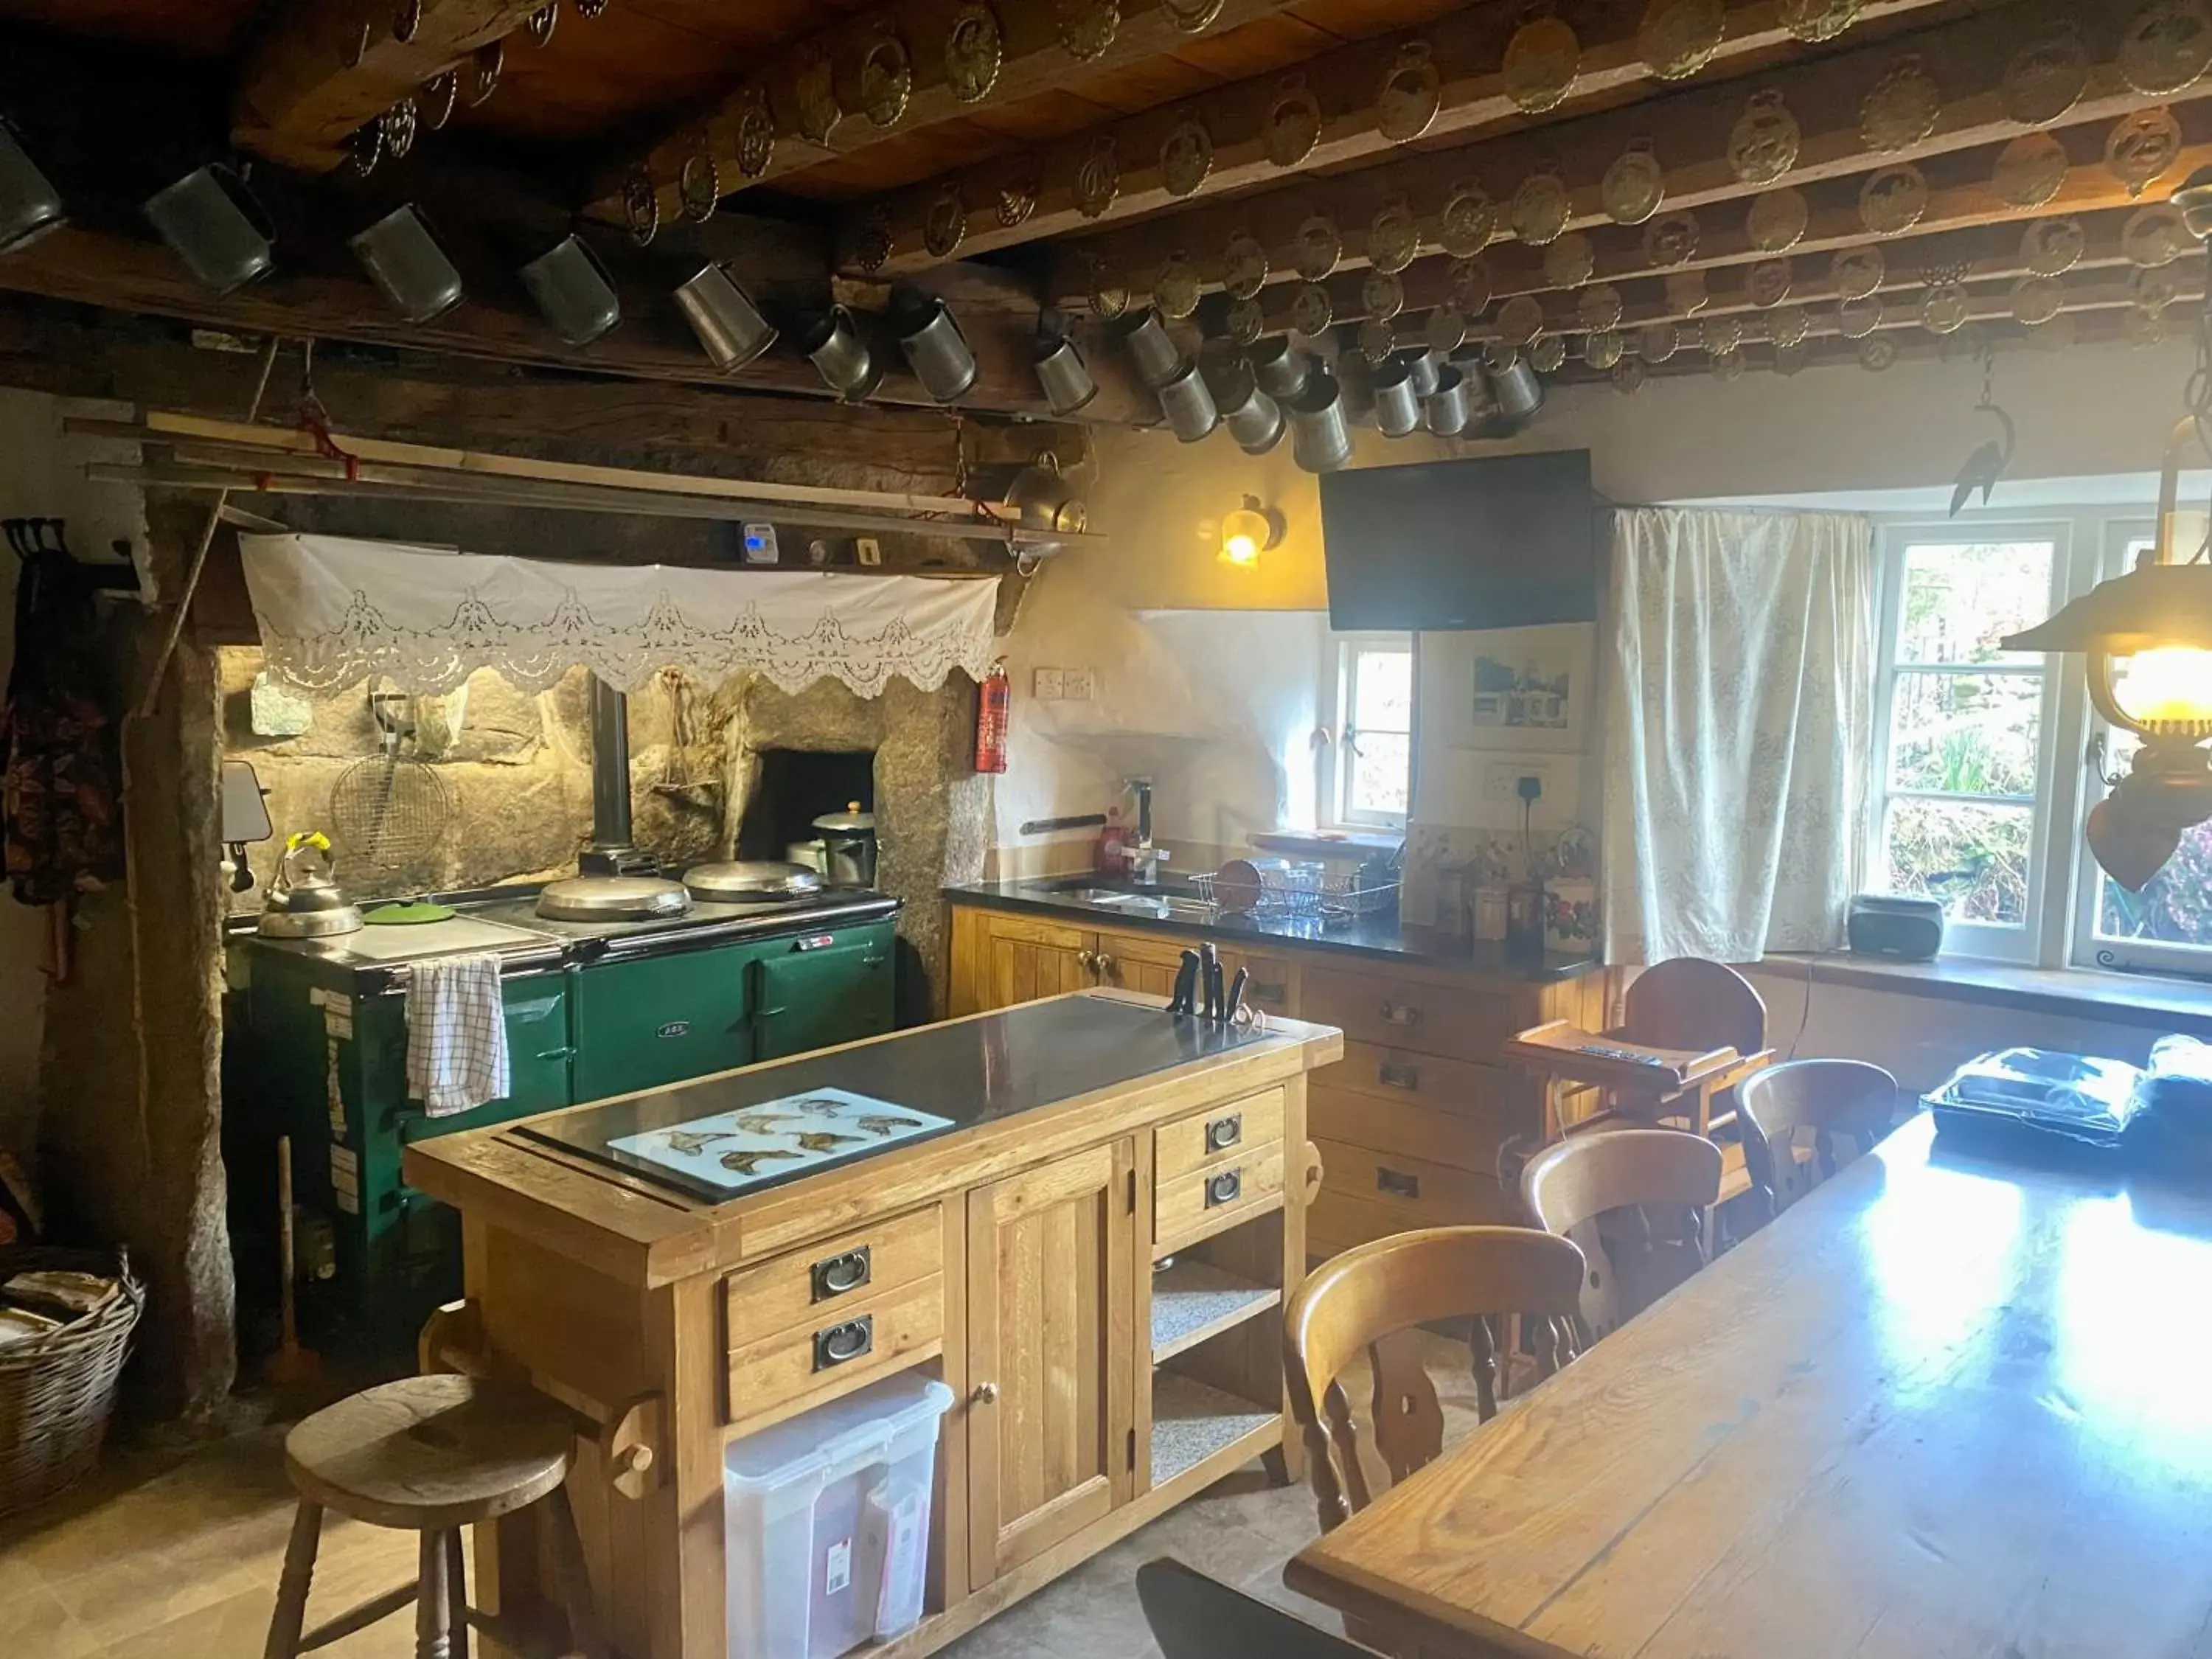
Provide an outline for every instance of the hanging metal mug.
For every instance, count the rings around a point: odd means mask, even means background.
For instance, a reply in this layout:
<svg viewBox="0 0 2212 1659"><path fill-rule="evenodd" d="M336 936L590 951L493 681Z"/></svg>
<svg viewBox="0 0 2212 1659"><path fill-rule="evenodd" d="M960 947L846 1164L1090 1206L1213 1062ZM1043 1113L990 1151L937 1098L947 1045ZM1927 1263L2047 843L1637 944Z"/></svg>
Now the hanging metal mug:
<svg viewBox="0 0 2212 1659"><path fill-rule="evenodd" d="M1056 416L1066 417L1085 408L1096 396L1099 388L1089 372L1080 350L1073 340L1063 337L1039 339L1035 361L1035 371L1050 410Z"/></svg>
<svg viewBox="0 0 2212 1659"><path fill-rule="evenodd" d="M1401 354L1407 369L1409 380L1417 398L1425 399L1436 392L1439 384L1440 361L1433 352L1423 350Z"/></svg>
<svg viewBox="0 0 2212 1659"><path fill-rule="evenodd" d="M1423 409L1428 430L1438 436L1456 436L1466 429L1472 410L1462 371L1446 364L1439 370L1437 391L1424 401Z"/></svg>
<svg viewBox="0 0 2212 1659"><path fill-rule="evenodd" d="M1384 435L1395 438L1409 435L1422 423L1421 399L1415 385L1411 366L1403 356L1389 358L1375 370L1372 381L1376 424Z"/></svg>
<svg viewBox="0 0 2212 1659"><path fill-rule="evenodd" d="M65 222L64 210L58 190L32 161L12 125L0 118L0 254L22 248Z"/></svg>
<svg viewBox="0 0 2212 1659"><path fill-rule="evenodd" d="M1545 396L1544 384L1525 355L1517 355L1503 370L1492 369L1487 372L1492 392L1501 414L1516 423L1526 420L1541 408Z"/></svg>
<svg viewBox="0 0 2212 1659"><path fill-rule="evenodd" d="M932 297L913 312L899 334L902 352L926 391L939 403L954 403L973 388L978 374L976 360L956 318L941 299Z"/></svg>
<svg viewBox="0 0 2212 1659"><path fill-rule="evenodd" d="M800 349L815 365L826 385L847 402L859 402L872 395L880 383L881 371L858 331L850 313L842 305L834 305L814 322L799 341Z"/></svg>
<svg viewBox="0 0 2212 1659"><path fill-rule="evenodd" d="M1224 423L1243 453L1255 456L1267 453L1279 443L1287 426L1279 406L1273 398L1258 387L1252 368L1240 358L1216 366L1209 366L1206 377Z"/></svg>
<svg viewBox="0 0 2212 1659"><path fill-rule="evenodd" d="M675 290L675 300L703 351L720 371L729 374L747 366L768 350L779 335L722 264L710 262Z"/></svg>
<svg viewBox="0 0 2212 1659"><path fill-rule="evenodd" d="M1219 423L1219 411L1196 363L1187 362L1180 371L1157 388L1157 394L1169 424L1180 441L1188 443L1198 441L1212 433Z"/></svg>
<svg viewBox="0 0 2212 1659"><path fill-rule="evenodd" d="M143 210L162 239L199 281L219 293L230 293L265 274L273 264L274 229L265 211L234 169L212 163L185 175L147 200Z"/></svg>
<svg viewBox="0 0 2212 1659"><path fill-rule="evenodd" d="M1279 401L1297 394L1305 384L1316 362L1311 354L1293 343L1286 336L1268 336L1255 343L1246 352L1261 390Z"/></svg>
<svg viewBox="0 0 2212 1659"><path fill-rule="evenodd" d="M349 241L353 252L386 300L408 321L422 324L459 305L465 292L461 275L438 244L422 213L411 204L399 207Z"/></svg>
<svg viewBox="0 0 2212 1659"><path fill-rule="evenodd" d="M572 234L521 269L522 278L544 317L564 343L575 347L586 346L612 331L622 320L619 300L611 278L599 256L578 234Z"/></svg>
<svg viewBox="0 0 2212 1659"><path fill-rule="evenodd" d="M1298 391L1284 401L1293 434L1293 459L1301 469L1316 474L1337 471L1349 465L1352 456L1352 441L1338 383L1326 370L1316 365Z"/></svg>
<svg viewBox="0 0 2212 1659"><path fill-rule="evenodd" d="M1188 359L1156 307L1147 307L1127 331L1126 340L1132 358L1146 386L1158 391L1188 367Z"/></svg>

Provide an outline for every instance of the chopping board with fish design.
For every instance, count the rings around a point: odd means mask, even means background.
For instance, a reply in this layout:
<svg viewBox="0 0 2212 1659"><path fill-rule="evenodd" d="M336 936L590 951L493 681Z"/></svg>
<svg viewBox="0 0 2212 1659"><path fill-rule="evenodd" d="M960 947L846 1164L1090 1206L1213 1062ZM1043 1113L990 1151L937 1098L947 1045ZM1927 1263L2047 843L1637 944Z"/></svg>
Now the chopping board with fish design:
<svg viewBox="0 0 2212 1659"><path fill-rule="evenodd" d="M836 1088L820 1089L610 1140L605 1146L628 1166L650 1176L663 1171L682 1178L682 1185L733 1196L766 1182L778 1182L953 1126L950 1119Z"/></svg>

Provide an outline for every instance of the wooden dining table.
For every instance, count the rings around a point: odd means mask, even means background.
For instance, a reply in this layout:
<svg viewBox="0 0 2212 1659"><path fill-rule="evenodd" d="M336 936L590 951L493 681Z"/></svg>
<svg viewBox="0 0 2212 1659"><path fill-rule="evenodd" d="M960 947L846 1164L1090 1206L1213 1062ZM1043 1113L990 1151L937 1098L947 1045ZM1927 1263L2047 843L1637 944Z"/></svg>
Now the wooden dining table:
<svg viewBox="0 0 2212 1659"><path fill-rule="evenodd" d="M1287 1585L1356 1617L1399 1651L1467 1659L1575 1655L1612 1659L2184 1659L2212 1656L2212 1192L1954 1152L1922 1115L1704 1272L1290 1561Z"/></svg>

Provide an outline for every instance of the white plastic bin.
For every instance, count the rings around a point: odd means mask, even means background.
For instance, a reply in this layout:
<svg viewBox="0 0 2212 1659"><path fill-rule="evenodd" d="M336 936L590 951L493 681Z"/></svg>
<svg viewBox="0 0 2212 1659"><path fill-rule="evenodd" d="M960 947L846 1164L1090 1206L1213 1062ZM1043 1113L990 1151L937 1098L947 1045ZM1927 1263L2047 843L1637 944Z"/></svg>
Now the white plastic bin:
<svg viewBox="0 0 2212 1659"><path fill-rule="evenodd" d="M917 1623L922 1612L934 1464L940 1419L954 1399L945 1383L910 1372L890 1377L730 1445L725 1455L728 1638L730 1659L834 1659L867 1641L896 1636Z"/></svg>

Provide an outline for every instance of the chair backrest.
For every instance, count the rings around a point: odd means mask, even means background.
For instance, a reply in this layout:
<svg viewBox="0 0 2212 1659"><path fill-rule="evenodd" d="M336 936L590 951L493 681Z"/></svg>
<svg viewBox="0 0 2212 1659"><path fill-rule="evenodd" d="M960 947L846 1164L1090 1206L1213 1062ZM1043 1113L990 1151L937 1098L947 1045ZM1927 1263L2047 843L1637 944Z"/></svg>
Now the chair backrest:
<svg viewBox="0 0 2212 1659"><path fill-rule="evenodd" d="M1723 1168L1720 1150L1703 1137L1680 1130L1621 1127L1589 1132L1549 1146L1528 1164L1522 1176L1522 1201L1546 1231L1576 1240L1588 1261L1579 1311L1590 1340L1604 1336L1704 1267L1704 1213L1717 1201Z"/></svg>
<svg viewBox="0 0 2212 1659"><path fill-rule="evenodd" d="M1640 972L1628 987L1620 1034L1631 1042L1658 1047L1707 1049L1727 1045L1748 1056L1765 1048L1765 1006L1758 992L1742 975L1725 964L1700 958L1680 957L1654 965Z"/></svg>
<svg viewBox="0 0 2212 1659"><path fill-rule="evenodd" d="M1443 1420L1438 1396L1420 1361L1421 1326L1467 1318L1479 1418L1495 1415L1499 1393L1496 1319L1521 1316L1534 1339L1539 1376L1547 1376L1572 1356L1583 1258L1573 1243L1526 1227L1462 1226L1419 1230L1377 1240L1337 1255L1311 1274L1291 1298L1285 1315L1285 1389L1292 1415L1304 1434L1322 1528L1329 1529L1371 1501L1342 1374L1364 1352L1372 1364L1371 1428L1374 1445L1394 1482L1406 1478L1442 1450Z"/></svg>
<svg viewBox="0 0 2212 1659"><path fill-rule="evenodd" d="M1366 1659L1370 1650L1330 1634L1265 1602L1244 1595L1174 1559L1160 1559L1139 1565L1135 1575L1136 1588L1148 1623L1164 1659Z"/></svg>
<svg viewBox="0 0 2212 1659"><path fill-rule="evenodd" d="M1747 1165L1763 1218L1771 1218L1851 1158L1868 1152L1893 1125L1899 1091L1894 1077L1876 1065L1846 1059L1814 1058L1775 1065L1747 1079L1738 1089L1738 1108ZM1810 1164L1800 1160L1800 1149L1810 1151Z"/></svg>

